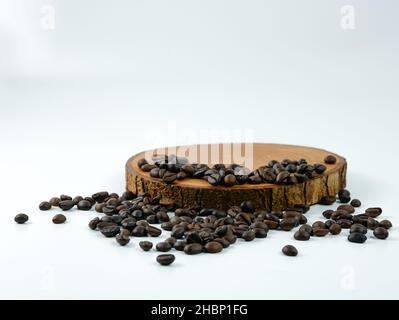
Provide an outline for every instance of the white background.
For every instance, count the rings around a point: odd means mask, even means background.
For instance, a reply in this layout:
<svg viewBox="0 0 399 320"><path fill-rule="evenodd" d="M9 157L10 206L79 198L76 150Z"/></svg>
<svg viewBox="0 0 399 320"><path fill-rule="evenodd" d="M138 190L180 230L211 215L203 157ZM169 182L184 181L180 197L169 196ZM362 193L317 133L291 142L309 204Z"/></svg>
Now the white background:
<svg viewBox="0 0 399 320"><path fill-rule="evenodd" d="M0 298L19 298L202 299L343 298L399 298L398 254L399 250L397 201L398 117L398 6L396 1L246 1L230 0L74 1L32 1L0 0L0 214ZM65 225L52 225L51 219L55 212L38 212L38 203L60 193L89 195L103 189L119 192L124 190L124 163L130 156L142 150L168 144L225 141L229 140L286 143L321 147L344 155L349 162L348 188L368 206L383 206L385 217L394 223L389 240L381 241L370 237L364 245L348 243L345 233L301 243L292 239L293 233L270 231L268 238L237 244L218 255L187 256L177 251L175 265L166 268L156 265L156 252L144 253L138 247L139 239L134 238L128 247L119 247L113 239L107 239L87 228L87 222L97 214L72 211L67 213L68 221ZM355 8L355 30L344 30L341 26L341 7L349 4ZM43 5L55 7L55 30L43 29ZM289 243L295 244L300 253L295 259L283 256L280 248ZM31 220L25 225L16 225L12 219L19 212L28 212ZM311 222L320 219L323 208L316 206L306 215Z"/></svg>

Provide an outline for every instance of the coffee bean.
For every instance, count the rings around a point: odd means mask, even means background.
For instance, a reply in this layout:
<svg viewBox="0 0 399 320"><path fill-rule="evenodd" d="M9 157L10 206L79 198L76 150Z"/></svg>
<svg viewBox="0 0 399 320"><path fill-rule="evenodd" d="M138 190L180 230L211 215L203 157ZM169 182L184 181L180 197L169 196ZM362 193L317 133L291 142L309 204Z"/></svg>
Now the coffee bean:
<svg viewBox="0 0 399 320"><path fill-rule="evenodd" d="M73 201L74 200L64 200L59 203L59 206L63 211L67 211L73 208L75 205Z"/></svg>
<svg viewBox="0 0 399 320"><path fill-rule="evenodd" d="M173 237L170 237L165 240L165 241L169 243L173 248L175 244L176 244L177 240L177 239Z"/></svg>
<svg viewBox="0 0 399 320"><path fill-rule="evenodd" d="M284 253L287 256L297 256L298 252L297 250L294 246L290 245L287 245L282 248L283 255Z"/></svg>
<svg viewBox="0 0 399 320"><path fill-rule="evenodd" d="M166 242L159 242L156 246L157 251L163 252L167 252L171 250L172 249L172 245L170 243Z"/></svg>
<svg viewBox="0 0 399 320"><path fill-rule="evenodd" d="M348 190L344 189L340 191L339 190L338 197L341 203L349 203L351 199L350 194L350 192Z"/></svg>
<svg viewBox="0 0 399 320"><path fill-rule="evenodd" d="M366 234L367 232L367 227L364 226L364 225L356 223L357 224L352 224L350 228L350 233L361 233Z"/></svg>
<svg viewBox="0 0 399 320"><path fill-rule="evenodd" d="M255 239L255 235L256 236L254 231L252 230L248 230L246 231L242 234L242 238L246 241L251 241Z"/></svg>
<svg viewBox="0 0 399 320"><path fill-rule="evenodd" d="M163 176L162 178L165 183L170 184L174 182L177 178L176 173L171 172L167 171Z"/></svg>
<svg viewBox="0 0 399 320"><path fill-rule="evenodd" d="M367 220L367 228L373 230L379 226L379 225L378 221L370 217Z"/></svg>
<svg viewBox="0 0 399 320"><path fill-rule="evenodd" d="M367 239L367 237L362 233L358 233L354 232L349 234L348 239L350 242L357 243L364 243Z"/></svg>
<svg viewBox="0 0 399 320"><path fill-rule="evenodd" d="M354 213L355 211L354 207L348 204L345 204L338 206L337 210L343 210L347 212L348 213Z"/></svg>
<svg viewBox="0 0 399 320"><path fill-rule="evenodd" d="M193 255L201 253L203 250L203 246L201 244L195 243L191 243L193 244L187 244L184 248L184 252L189 255Z"/></svg>
<svg viewBox="0 0 399 320"><path fill-rule="evenodd" d="M133 217L130 217L123 219L121 222L122 227L127 229L129 230L133 230L136 226L136 219L132 218Z"/></svg>
<svg viewBox="0 0 399 320"><path fill-rule="evenodd" d="M366 209L365 214L369 216L370 217L375 218L379 216L382 212L382 209L378 207L372 207L374 208L370 208Z"/></svg>
<svg viewBox="0 0 399 320"><path fill-rule="evenodd" d="M52 208L52 204L51 206L50 202L45 201L45 202L40 203L39 208L42 211L47 211L51 209Z"/></svg>
<svg viewBox="0 0 399 320"><path fill-rule="evenodd" d="M96 230L98 223L99 225L100 219L97 217L94 218L90 221L88 225L90 229L95 230Z"/></svg>
<svg viewBox="0 0 399 320"><path fill-rule="evenodd" d="M120 235L127 237L130 237L131 233L131 231L127 229L121 229L120 231Z"/></svg>
<svg viewBox="0 0 399 320"><path fill-rule="evenodd" d="M135 199L135 194L131 193L133 192L127 191L123 193L121 198L125 201L130 201Z"/></svg>
<svg viewBox="0 0 399 320"><path fill-rule="evenodd" d="M150 176L154 178L159 178L159 173L160 169L158 168L153 168L150 172Z"/></svg>
<svg viewBox="0 0 399 320"><path fill-rule="evenodd" d="M258 238L266 238L267 236L267 231L265 229L261 228L254 228L253 230L255 233L255 237Z"/></svg>
<svg viewBox="0 0 399 320"><path fill-rule="evenodd" d="M168 222L170 219L167 213L168 212L162 211L158 211L160 212L157 212L156 216L160 223L161 222Z"/></svg>
<svg viewBox="0 0 399 320"><path fill-rule="evenodd" d="M332 235L336 235L340 234L342 229L340 225L336 223L333 223L329 228L329 230Z"/></svg>
<svg viewBox="0 0 399 320"><path fill-rule="evenodd" d="M61 201L67 201L72 200L72 197L71 197L67 195L61 195L60 198Z"/></svg>
<svg viewBox="0 0 399 320"><path fill-rule="evenodd" d="M146 159L142 158L143 159L138 160L137 164L139 168L140 166L140 169L143 165L148 164L148 161Z"/></svg>
<svg viewBox="0 0 399 320"><path fill-rule="evenodd" d="M313 228L313 235L318 237L322 237L326 236L329 232L329 229L322 228L318 227L314 227L316 228Z"/></svg>
<svg viewBox="0 0 399 320"><path fill-rule="evenodd" d="M314 167L314 169L317 174L321 174L325 172L327 169L325 165L321 164L315 164Z"/></svg>
<svg viewBox="0 0 399 320"><path fill-rule="evenodd" d="M169 222L165 222L161 224L161 228L166 231L172 231L173 225L170 221ZM184 234L184 229L183 232Z"/></svg>
<svg viewBox="0 0 399 320"><path fill-rule="evenodd" d="M378 227L374 229L373 233L376 238L381 239L385 239L389 236L389 232L385 228L381 227Z"/></svg>
<svg viewBox="0 0 399 320"><path fill-rule="evenodd" d="M165 266L171 265L175 260L175 256L172 254L162 254L157 257L157 261L160 265Z"/></svg>
<svg viewBox="0 0 399 320"><path fill-rule="evenodd" d="M311 235L312 235L313 230L311 226L307 224L302 225L299 229L299 231L303 231Z"/></svg>
<svg viewBox="0 0 399 320"><path fill-rule="evenodd" d="M306 241L310 239L310 234L304 230L299 230L295 232L294 237L297 240L302 241Z"/></svg>
<svg viewBox="0 0 399 320"><path fill-rule="evenodd" d="M333 204L336 200L335 196L324 196L320 199L319 204L324 205L329 205Z"/></svg>
<svg viewBox="0 0 399 320"><path fill-rule="evenodd" d="M224 184L229 187L234 186L237 182L237 180L234 174L229 174L224 177Z"/></svg>
<svg viewBox="0 0 399 320"><path fill-rule="evenodd" d="M255 212L255 206L253 202L251 201L245 201L241 203L241 207L240 205L242 211L247 213L251 213Z"/></svg>
<svg viewBox="0 0 399 320"><path fill-rule="evenodd" d="M324 158L324 162L327 164L335 164L337 160L335 156L331 155L329 155Z"/></svg>
<svg viewBox="0 0 399 320"><path fill-rule="evenodd" d="M120 234L119 234L117 235L116 236L116 240L118 244L122 246L126 246L130 241L130 240L129 236L124 235Z"/></svg>
<svg viewBox="0 0 399 320"><path fill-rule="evenodd" d="M218 253L222 251L223 249L223 247L221 243L214 241L210 242L208 242L205 246L205 248L206 252L211 253Z"/></svg>
<svg viewBox="0 0 399 320"><path fill-rule="evenodd" d="M319 228L326 229L325 223L321 221L317 221L312 224L312 228Z"/></svg>
<svg viewBox="0 0 399 320"><path fill-rule="evenodd" d="M351 207L356 207L356 208L361 206L361 201L357 199L353 199L350 204L353 206Z"/></svg>
<svg viewBox="0 0 399 320"><path fill-rule="evenodd" d="M14 221L18 224L22 224L26 223L29 219L28 215L21 213L22 214L17 214L14 219Z"/></svg>
<svg viewBox="0 0 399 320"><path fill-rule="evenodd" d="M382 227L388 230L389 229L392 227L392 223L388 220L381 220L383 221L379 222L379 225L377 226Z"/></svg>
<svg viewBox="0 0 399 320"><path fill-rule="evenodd" d="M106 226L98 229L100 230L100 231L104 236L109 238L114 237L119 234L120 230L120 228L118 226L114 225L108 225L110 226Z"/></svg>
<svg viewBox="0 0 399 320"><path fill-rule="evenodd" d="M279 173L276 178L276 183L282 183L287 180L287 179L290 175L291 174L287 171L283 171Z"/></svg>
<svg viewBox="0 0 399 320"><path fill-rule="evenodd" d="M211 174L207 179L208 183L212 185L216 185L220 184L221 180L221 176L218 174Z"/></svg>
<svg viewBox="0 0 399 320"><path fill-rule="evenodd" d="M86 200L82 200L77 204L78 210L86 211L89 211L92 207L92 203Z"/></svg>
<svg viewBox="0 0 399 320"><path fill-rule="evenodd" d="M143 237L147 236L147 234L146 227L138 225L132 230L132 236L137 237Z"/></svg>
<svg viewBox="0 0 399 320"><path fill-rule="evenodd" d="M103 203L99 203L101 204L97 204L95 207L95 211L99 213L103 213L103 209L106 205Z"/></svg>
<svg viewBox="0 0 399 320"><path fill-rule="evenodd" d="M142 165L140 168L142 171L147 172L151 171L152 169L156 168L156 166L152 164L147 164L149 163Z"/></svg>
<svg viewBox="0 0 399 320"><path fill-rule="evenodd" d="M178 240L174 245L175 250L179 251L183 251L185 247L187 244L185 240Z"/></svg>
<svg viewBox="0 0 399 320"><path fill-rule="evenodd" d="M161 229L159 229L153 226L148 226L147 229L147 234L152 237L159 237L162 233Z"/></svg>
<svg viewBox="0 0 399 320"><path fill-rule="evenodd" d="M149 241L143 241L139 242L139 244L140 248L144 251L150 251L153 247L153 243Z"/></svg>
<svg viewBox="0 0 399 320"><path fill-rule="evenodd" d="M224 248L228 248L230 246L230 242L224 238L215 238L214 240L215 242L219 242L223 247Z"/></svg>
<svg viewBox="0 0 399 320"><path fill-rule="evenodd" d="M113 223L114 221L114 223L119 225L119 223L120 225L122 221L122 217L121 216L116 214L117 215L112 215L111 218Z"/></svg>
<svg viewBox="0 0 399 320"><path fill-rule="evenodd" d="M72 201L73 201L76 206L81 200L82 202L83 198L82 196L78 196L74 197Z"/></svg>
<svg viewBox="0 0 399 320"><path fill-rule="evenodd" d="M340 228L346 229L350 228L353 223L351 220L345 219L339 219L338 221L337 219L337 223L342 227Z"/></svg>
<svg viewBox="0 0 399 320"><path fill-rule="evenodd" d="M54 198L51 198L49 202L50 202L50 204L54 207L59 207L59 204L61 200L59 199L61 198L56 197L52 197Z"/></svg>
<svg viewBox="0 0 399 320"><path fill-rule="evenodd" d="M62 214L58 214L54 216L52 220L54 224L62 224L66 222L66 217Z"/></svg>
<svg viewBox="0 0 399 320"><path fill-rule="evenodd" d="M331 217L334 212L335 211L330 209L325 211L321 214L327 219L330 219Z"/></svg>

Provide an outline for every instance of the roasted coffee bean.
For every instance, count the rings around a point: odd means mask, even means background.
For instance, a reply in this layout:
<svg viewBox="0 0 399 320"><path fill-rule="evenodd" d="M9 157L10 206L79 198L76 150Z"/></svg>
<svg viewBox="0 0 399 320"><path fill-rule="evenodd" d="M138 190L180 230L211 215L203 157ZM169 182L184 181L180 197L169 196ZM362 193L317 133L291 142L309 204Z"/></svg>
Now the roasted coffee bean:
<svg viewBox="0 0 399 320"><path fill-rule="evenodd" d="M165 222L161 224L161 228L166 231L172 231L173 225L171 222Z"/></svg>
<svg viewBox="0 0 399 320"><path fill-rule="evenodd" d="M255 212L255 206L253 202L251 201L245 201L241 203L241 207L240 205L242 211L247 213L251 213Z"/></svg>
<svg viewBox="0 0 399 320"><path fill-rule="evenodd" d="M359 224L355 223L357 224L352 224L350 228L350 233L361 233L366 234L367 232L367 227L363 226L365 225Z"/></svg>
<svg viewBox="0 0 399 320"><path fill-rule="evenodd" d="M45 202L40 203L39 208L42 211L47 211L51 209L52 208L52 204L51 206L50 202L45 201Z"/></svg>
<svg viewBox="0 0 399 320"><path fill-rule="evenodd" d="M329 230L332 235L336 235L340 234L342 229L340 225L336 223L333 223L329 228Z"/></svg>
<svg viewBox="0 0 399 320"><path fill-rule="evenodd" d="M123 201L130 201L135 199L135 194L131 193L133 192L127 191L123 193L121 198L122 198Z"/></svg>
<svg viewBox="0 0 399 320"><path fill-rule="evenodd" d="M90 203L90 202L86 200L82 200L77 204L78 210L89 211L92 207L92 203Z"/></svg>
<svg viewBox="0 0 399 320"><path fill-rule="evenodd" d="M370 217L375 218L379 216L382 212L382 209L378 207L373 207L375 208L370 208L366 209L365 214L369 216Z"/></svg>
<svg viewBox="0 0 399 320"><path fill-rule="evenodd" d="M325 227L328 229L329 229L331 225L335 223L333 220L327 220L323 223L325 223Z"/></svg>
<svg viewBox="0 0 399 320"><path fill-rule="evenodd" d="M112 222L114 222L116 224L121 224L122 220L123 220L121 216L119 215L113 215L111 216Z"/></svg>
<svg viewBox="0 0 399 320"><path fill-rule="evenodd" d="M150 251L153 247L153 243L149 241L143 241L139 242L139 245L142 250L148 252L146 251Z"/></svg>
<svg viewBox="0 0 399 320"><path fill-rule="evenodd" d="M92 197L85 197L83 200L89 201L92 205L93 207L96 203Z"/></svg>
<svg viewBox="0 0 399 320"><path fill-rule="evenodd" d="M339 190L338 197L341 203L349 203L351 199L350 192L348 190L344 189L340 191Z"/></svg>
<svg viewBox="0 0 399 320"><path fill-rule="evenodd" d="M262 183L262 178L259 176L257 175L252 176L248 177L248 183L253 184L258 184Z"/></svg>
<svg viewBox="0 0 399 320"><path fill-rule="evenodd" d="M57 197L52 197L54 198L51 198L49 202L50 202L50 204L54 207L59 207L59 203L61 202L61 199Z"/></svg>
<svg viewBox="0 0 399 320"><path fill-rule="evenodd" d="M178 172L176 176L177 180L182 180L186 178L187 176L187 174L183 172Z"/></svg>
<svg viewBox="0 0 399 320"><path fill-rule="evenodd" d="M61 201L67 201L72 200L72 197L71 197L67 195L61 195L60 198Z"/></svg>
<svg viewBox="0 0 399 320"><path fill-rule="evenodd" d="M332 155L329 155L324 158L324 162L327 164L335 164L336 162L336 157Z"/></svg>
<svg viewBox="0 0 399 320"><path fill-rule="evenodd" d="M310 239L310 234L304 230L299 230L295 232L294 237L297 240L302 241L306 241Z"/></svg>
<svg viewBox="0 0 399 320"><path fill-rule="evenodd" d="M179 228L176 228L172 231L171 236L177 239L181 239L183 236L185 232L185 229L181 227L177 227Z"/></svg>
<svg viewBox="0 0 399 320"><path fill-rule="evenodd" d="M127 229L121 229L120 231L120 235L127 236L125 237L130 237L131 233L131 231Z"/></svg>
<svg viewBox="0 0 399 320"><path fill-rule="evenodd" d="M81 200L82 202L83 198L82 196L78 196L74 197L72 201L73 201L76 206Z"/></svg>
<svg viewBox="0 0 399 320"><path fill-rule="evenodd" d="M341 226L341 228L345 229L349 229L353 223L351 220L345 219L340 219L336 221L338 222L337 223Z"/></svg>
<svg viewBox="0 0 399 320"><path fill-rule="evenodd" d="M159 178L159 173L160 169L158 168L153 168L150 172L150 176L154 178Z"/></svg>
<svg viewBox="0 0 399 320"><path fill-rule="evenodd" d="M175 260L175 256L172 254L161 254L163 255L159 255L156 260L160 265L165 266L171 265Z"/></svg>
<svg viewBox="0 0 399 320"><path fill-rule="evenodd" d="M283 218L287 218L298 217L302 214L296 211L285 211L283 214Z"/></svg>
<svg viewBox="0 0 399 320"><path fill-rule="evenodd" d="M302 225L299 229L299 231L303 231L311 235L312 235L313 230L311 226L307 224Z"/></svg>
<svg viewBox="0 0 399 320"><path fill-rule="evenodd" d="M337 210L342 210L348 212L346 213L350 213L350 214L355 212L355 211L354 207L348 204L345 204L338 206Z"/></svg>
<svg viewBox="0 0 399 320"><path fill-rule="evenodd" d="M279 173L276 178L276 183L282 183L287 180L287 179L290 175L291 174L287 171L283 171Z"/></svg>
<svg viewBox="0 0 399 320"><path fill-rule="evenodd" d="M335 210L331 216L331 219L336 221L337 220L344 218L348 213L346 212L348 211L341 210L337 210L336 212Z"/></svg>
<svg viewBox="0 0 399 320"><path fill-rule="evenodd" d="M251 241L255 239L256 235L254 231L252 230L248 230L246 231L242 234L242 238L246 241Z"/></svg>
<svg viewBox="0 0 399 320"><path fill-rule="evenodd" d="M357 243L364 243L367 239L367 237L362 233L358 233L354 232L349 234L348 239L350 242Z"/></svg>
<svg viewBox="0 0 399 320"><path fill-rule="evenodd" d="M283 254L287 256L297 256L298 252L296 248L294 246L290 245L287 245L282 248L282 250Z"/></svg>
<svg viewBox="0 0 399 320"><path fill-rule="evenodd" d="M379 226L379 225L378 221L373 218L369 217L367 220L367 228L373 230Z"/></svg>
<svg viewBox="0 0 399 320"><path fill-rule="evenodd" d="M22 214L17 214L14 219L14 221L18 224L22 224L26 223L29 219L28 215L21 213Z"/></svg>
<svg viewBox="0 0 399 320"><path fill-rule="evenodd" d="M75 204L74 204L73 200L64 200L59 203L59 207L64 211L67 211L73 208Z"/></svg>
<svg viewBox="0 0 399 320"><path fill-rule="evenodd" d="M312 228L321 228L326 229L325 223L321 221L317 221L312 224Z"/></svg>
<svg viewBox="0 0 399 320"><path fill-rule="evenodd" d="M373 233L376 238L381 239L385 239L389 236L389 232L385 228L381 227L378 227L374 229Z"/></svg>
<svg viewBox="0 0 399 320"><path fill-rule="evenodd" d="M147 234L146 227L138 225L139 226L137 226L133 229L131 234L133 235L131 236L138 237L143 237L147 236Z"/></svg>
<svg viewBox="0 0 399 320"><path fill-rule="evenodd" d="M389 229L392 227L392 223L388 220L381 220L383 221L379 222L379 225L377 226L382 227L388 230Z"/></svg>
<svg viewBox="0 0 399 320"><path fill-rule="evenodd" d="M334 210L328 209L330 210L325 210L322 214L326 219L330 219L332 215L334 212Z"/></svg>
<svg viewBox="0 0 399 320"><path fill-rule="evenodd" d="M163 176L162 178L165 183L170 184L174 182L177 178L176 173L167 171Z"/></svg>
<svg viewBox="0 0 399 320"><path fill-rule="evenodd" d="M157 219L156 215L151 215L147 217L146 220L149 224L156 224L158 223L158 219Z"/></svg>
<svg viewBox="0 0 399 320"><path fill-rule="evenodd" d="M131 217L127 218L126 218L121 221L121 223L122 227L127 229L132 230L136 227L136 219L135 219Z"/></svg>
<svg viewBox="0 0 399 320"><path fill-rule="evenodd" d="M171 250L172 249L172 245L170 243L166 242L159 242L156 246L157 251L163 252L167 252Z"/></svg>
<svg viewBox="0 0 399 320"><path fill-rule="evenodd" d="M352 207L356 207L356 208L361 206L361 201L357 199L353 199L350 204L351 204Z"/></svg>
<svg viewBox="0 0 399 320"><path fill-rule="evenodd" d="M140 169L143 165L148 164L148 161L147 160L143 158L143 159L138 160L138 167L140 167Z"/></svg>
<svg viewBox="0 0 399 320"><path fill-rule="evenodd" d="M116 207L115 206L105 205L107 206L103 207L103 210L102 210L105 215L110 216L111 216L117 213Z"/></svg>
<svg viewBox="0 0 399 320"><path fill-rule="evenodd" d="M330 205L334 203L335 203L336 199L335 196L324 196L320 199L319 204L324 205Z"/></svg>
<svg viewBox="0 0 399 320"><path fill-rule="evenodd" d="M223 247L221 243L214 241L210 242L205 245L205 251L209 253L218 253L222 251L223 249Z"/></svg>
<svg viewBox="0 0 399 320"><path fill-rule="evenodd" d="M116 226L117 226L116 224L112 222L107 222L101 221L97 224L97 228L100 230L105 227Z"/></svg>
<svg viewBox="0 0 399 320"><path fill-rule="evenodd" d="M267 236L267 231L265 229L261 228L254 228L253 230L255 234L255 237L258 238L266 238Z"/></svg>
<svg viewBox="0 0 399 320"><path fill-rule="evenodd" d="M237 180L234 174L229 174L224 177L224 184L229 187L232 186L234 186L237 182Z"/></svg>
<svg viewBox="0 0 399 320"><path fill-rule="evenodd" d="M215 242L219 242L223 247L224 248L228 248L230 246L230 242L224 238L215 238L214 240Z"/></svg>
<svg viewBox="0 0 399 320"><path fill-rule="evenodd" d="M232 232L230 232L226 234L223 238L227 240L230 244L234 244L236 242L237 238Z"/></svg>
<svg viewBox="0 0 399 320"><path fill-rule="evenodd" d="M280 223L276 221L272 220L269 220L267 219L263 221L268 227L268 228L274 230L272 229L277 229L280 225Z"/></svg>
<svg viewBox="0 0 399 320"><path fill-rule="evenodd" d="M201 244L195 243L191 243L193 244L187 244L184 248L184 252L189 255L193 255L198 254L202 252L203 252L203 246Z"/></svg>
<svg viewBox="0 0 399 320"><path fill-rule="evenodd" d="M95 207L95 211L99 213L103 213L103 209L106 205L103 203L99 203L101 204L97 204Z"/></svg>
<svg viewBox="0 0 399 320"><path fill-rule="evenodd" d="M193 177L196 178L200 178L204 176L206 171L209 169L207 166L203 166L195 170L194 174L193 172Z"/></svg>
<svg viewBox="0 0 399 320"><path fill-rule="evenodd" d="M161 229L159 229L153 226L148 226L147 229L147 234L152 237L159 237L162 233Z"/></svg>
<svg viewBox="0 0 399 320"><path fill-rule="evenodd" d="M175 244L176 244L177 240L177 239L173 237L170 237L165 240L165 241L169 243L173 248Z"/></svg>
<svg viewBox="0 0 399 320"><path fill-rule="evenodd" d="M212 185L216 185L220 184L221 180L221 176L218 174L211 174L207 179L208 183Z"/></svg>
<svg viewBox="0 0 399 320"><path fill-rule="evenodd" d="M318 227L314 227L316 228L313 228L313 233L312 233L314 236L321 237L325 236L329 233L329 229L322 228Z"/></svg>
<svg viewBox="0 0 399 320"><path fill-rule="evenodd" d="M185 240L178 240L174 245L175 250L179 251L183 251L185 247L187 244Z"/></svg>
<svg viewBox="0 0 399 320"><path fill-rule="evenodd" d="M134 210L132 213L132 217L133 217L138 220L140 220L144 218L144 214L143 211L138 209L139 210Z"/></svg>
<svg viewBox="0 0 399 320"><path fill-rule="evenodd" d="M66 222L66 217L62 214L58 214L54 216L52 220L54 224L62 224Z"/></svg>
<svg viewBox="0 0 399 320"><path fill-rule="evenodd" d="M100 219L97 217L96 217L90 221L88 225L90 229L95 230L96 230L97 226L100 222Z"/></svg>
<svg viewBox="0 0 399 320"><path fill-rule="evenodd" d="M130 240L129 236L123 235L124 234L119 234L117 235L116 236L116 240L118 244L122 246L126 246L130 241Z"/></svg>
<svg viewBox="0 0 399 320"><path fill-rule="evenodd" d="M317 174L321 174L325 172L327 169L325 165L321 164L314 164L314 169Z"/></svg>
<svg viewBox="0 0 399 320"><path fill-rule="evenodd" d="M114 225L108 225L110 226L106 226L99 229L100 231L104 236L109 238L114 237L119 234L120 230L120 228L118 226Z"/></svg>
<svg viewBox="0 0 399 320"><path fill-rule="evenodd" d="M156 213L156 216L159 222L168 222L170 219L167 213L168 212L162 211L160 211Z"/></svg>
<svg viewBox="0 0 399 320"><path fill-rule="evenodd" d="M149 172L153 169L157 167L156 166L152 164L148 164L148 163L143 165L139 168L143 171L145 172Z"/></svg>

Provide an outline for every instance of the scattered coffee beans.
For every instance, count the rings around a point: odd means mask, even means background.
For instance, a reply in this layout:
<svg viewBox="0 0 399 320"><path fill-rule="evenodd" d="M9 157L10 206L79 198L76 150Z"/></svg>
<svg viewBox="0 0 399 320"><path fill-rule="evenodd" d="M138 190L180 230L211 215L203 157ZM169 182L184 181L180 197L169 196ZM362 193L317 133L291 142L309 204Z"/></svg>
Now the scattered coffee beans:
<svg viewBox="0 0 399 320"><path fill-rule="evenodd" d="M52 220L54 224L62 224L66 222L66 217L62 214L58 214L54 216Z"/></svg>
<svg viewBox="0 0 399 320"><path fill-rule="evenodd" d="M21 213L22 214L17 214L14 219L17 224L22 224L26 223L29 219L28 215Z"/></svg>
<svg viewBox="0 0 399 320"><path fill-rule="evenodd" d="M297 256L298 252L296 248L294 246L290 245L287 245L282 248L282 252L287 256Z"/></svg>
<svg viewBox="0 0 399 320"><path fill-rule="evenodd" d="M171 264L175 261L175 256L172 254L161 254L163 255L159 255L156 260L160 265L167 266Z"/></svg>

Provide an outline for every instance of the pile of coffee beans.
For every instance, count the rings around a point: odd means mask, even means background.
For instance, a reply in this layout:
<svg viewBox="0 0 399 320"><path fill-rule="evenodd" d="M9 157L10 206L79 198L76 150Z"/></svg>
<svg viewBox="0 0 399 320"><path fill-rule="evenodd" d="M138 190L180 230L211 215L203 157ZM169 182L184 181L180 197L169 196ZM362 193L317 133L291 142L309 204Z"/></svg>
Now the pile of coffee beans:
<svg viewBox="0 0 399 320"><path fill-rule="evenodd" d="M137 164L141 170L149 173L151 177L161 179L166 183L170 184L178 180L182 180L186 178L201 179L207 181L210 185L230 187L242 184L258 184L265 183L291 185L303 183L324 173L328 169L325 165L320 163L310 164L304 159L295 160L285 159L281 161L273 160L253 171L245 167L235 164L226 165L224 164L216 164L211 167L205 164L190 164L187 158L173 155L159 155L153 157L149 163L146 159L140 159ZM334 164L336 160L335 156L329 155L324 160L326 164Z"/></svg>

